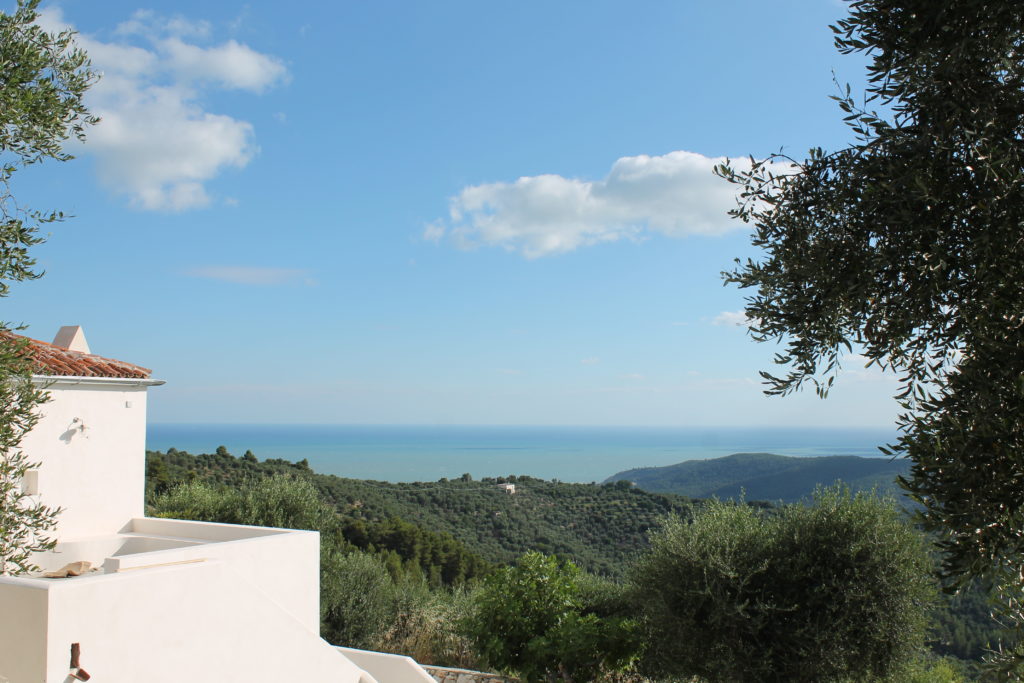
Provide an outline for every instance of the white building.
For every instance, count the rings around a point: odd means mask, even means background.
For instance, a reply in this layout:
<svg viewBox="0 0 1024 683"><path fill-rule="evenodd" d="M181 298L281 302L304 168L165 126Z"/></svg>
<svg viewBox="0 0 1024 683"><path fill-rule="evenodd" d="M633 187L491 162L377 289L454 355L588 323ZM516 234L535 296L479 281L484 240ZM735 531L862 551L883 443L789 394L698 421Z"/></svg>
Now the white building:
<svg viewBox="0 0 1024 683"><path fill-rule="evenodd" d="M34 559L46 571L79 561L89 561L98 571L71 578L49 579L38 576L0 577L0 683L69 683L72 644L80 653L79 666L97 683L314 683L425 683L434 680L410 658L334 647L319 637L319 536L315 532L148 518L144 509L146 400L148 388L164 383L140 366L92 355L80 327L64 327L52 344L29 340L38 375L33 378L51 393L36 427L23 439L22 450L42 465L25 479L24 486L48 505L61 507L55 550Z"/></svg>

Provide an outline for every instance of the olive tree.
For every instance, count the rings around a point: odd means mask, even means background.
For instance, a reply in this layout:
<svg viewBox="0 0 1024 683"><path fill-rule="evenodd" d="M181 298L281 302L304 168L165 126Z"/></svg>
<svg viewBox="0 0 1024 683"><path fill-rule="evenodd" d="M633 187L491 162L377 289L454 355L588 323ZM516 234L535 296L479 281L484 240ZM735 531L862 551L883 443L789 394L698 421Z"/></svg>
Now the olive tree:
<svg viewBox="0 0 1024 683"><path fill-rule="evenodd" d="M717 172L740 187L741 201L733 215L753 226L753 242L763 253L726 274L727 281L754 290L745 307L754 339L783 344L775 359L783 371L763 374L770 394L786 395L809 383L824 397L848 353L854 352L900 377L900 438L887 452L912 459L911 473L902 483L921 508L924 525L937 534L944 554L942 574L952 590L978 576L999 585L1003 615L1012 627L1024 627L1021 605L1024 565L1024 287L1024 4L1016 0L853 0L847 16L832 27L839 52L868 55L867 86L863 99L847 90L835 98L853 133L853 143L836 151L812 149L806 159L771 157L745 171L724 164Z"/></svg>
<svg viewBox="0 0 1024 683"><path fill-rule="evenodd" d="M75 46L73 32L48 33L36 23L38 0L20 0L14 13L0 13L0 298L8 295L11 283L40 277L29 249L44 240L39 234L39 226L63 219L59 211L40 211L17 202L11 184L19 169L47 160L66 161L72 158L62 146L70 138L84 139L86 127L96 122L83 103L83 95L98 77L89 67L87 56ZM9 333L7 324L0 322L0 574L25 572L36 568L31 562L31 553L52 548L55 540L47 534L55 527L57 511L23 492L22 481L27 471L37 466L18 448L22 437L35 424L37 407L47 399L45 393L31 382L33 366L24 343Z"/></svg>
<svg viewBox="0 0 1024 683"><path fill-rule="evenodd" d="M831 489L818 491L812 504L788 506L771 515L747 505L713 501L697 510L692 520L670 519L652 538L651 548L633 568L631 579L645 625L648 645L644 665L651 673L688 681L691 676L710 683L810 683L893 680L912 664L923 643L927 609L934 591L930 575L931 563L924 538L907 524L893 503L862 492L852 497L847 490Z"/></svg>
<svg viewBox="0 0 1024 683"><path fill-rule="evenodd" d="M55 546L55 539L49 532L54 528L59 510L43 504L23 489L23 480L29 471L38 467L19 447L21 439L38 421L37 407L46 397L31 381L32 361L25 355L25 344L16 342L0 334L0 576L39 570L32 560L33 553L49 550Z"/></svg>

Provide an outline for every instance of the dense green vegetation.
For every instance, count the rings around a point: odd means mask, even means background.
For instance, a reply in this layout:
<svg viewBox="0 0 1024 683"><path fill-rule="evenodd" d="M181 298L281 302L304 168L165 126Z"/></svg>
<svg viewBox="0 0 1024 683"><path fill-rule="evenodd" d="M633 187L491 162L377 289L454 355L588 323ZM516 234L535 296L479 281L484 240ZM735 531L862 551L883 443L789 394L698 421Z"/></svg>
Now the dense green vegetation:
<svg viewBox="0 0 1024 683"><path fill-rule="evenodd" d="M465 622L465 628L475 647L485 662L497 669L516 672L524 681L593 681L608 673L626 671L635 662L643 648L638 620L625 615L601 614L599 592L589 590L584 577L575 564L531 551L524 555L514 567L505 567L488 577L475 599L475 610Z"/></svg>
<svg viewBox="0 0 1024 683"><path fill-rule="evenodd" d="M672 518L653 538L652 550L640 560L631 576L647 626L647 660L656 672L685 680L697 676L710 683L818 683L823 681L902 680L903 669L921 652L926 630L926 613L937 592L925 538L911 527L892 501L836 489L822 489L805 505L787 505L771 515L761 515L747 506L715 501L701 508L690 522Z"/></svg>
<svg viewBox="0 0 1024 683"><path fill-rule="evenodd" d="M763 500L793 503L808 499L817 486L828 486L840 481L854 492L875 490L887 494L900 492L895 479L909 472L909 461L849 456L795 457L763 453L738 453L725 457L703 460L692 460L668 466L631 469L613 475L607 481L631 481L644 490L663 493L672 493L695 498L739 498L742 494L749 500Z"/></svg>
<svg viewBox="0 0 1024 683"><path fill-rule="evenodd" d="M646 546L646 534L667 514L689 515L694 502L678 496L648 493L625 484L594 485L547 481L523 476L475 481L467 475L457 479L434 482L399 484L351 479L313 473L304 462L294 464L281 460L258 461L254 456L235 458L225 451L195 456L173 449L166 453L148 452L147 466L151 494L167 489L172 483L194 479L233 486L254 477L285 473L307 475L348 524L352 542L365 547L358 539L364 527L381 536L381 525L397 518L457 540L490 563L507 564L531 550L573 559L585 571L610 576L621 576L627 563ZM516 484L516 494L505 493L497 484L508 482ZM380 542L370 540L379 549Z"/></svg>
<svg viewBox="0 0 1024 683"><path fill-rule="evenodd" d="M615 620L631 618L621 580L648 546L648 532L661 528L667 515L688 519L707 505L706 501L644 492L624 481L604 484L569 484L524 477L508 477L518 488L513 496L496 487L500 480L473 481L469 476L429 483L396 484L348 479L314 473L307 463L257 459L252 453L236 458L222 448L213 454L193 455L175 450L147 453L147 487L152 513L220 521L316 528L324 541L322 575L325 638L351 645L410 654L422 662L484 667L479 647L462 626L478 609L478 580L498 568L511 566L525 553L539 549L572 560L588 572L579 576L578 614ZM999 640L982 591L974 588L959 597L940 599L928 645L934 653L974 661ZM778 515L776 505L751 503L741 507L757 517ZM592 629L573 641L580 654L601 633ZM923 662L921 671L931 672L954 664ZM303 483L307 488L292 492L288 481Z"/></svg>
<svg viewBox="0 0 1024 683"><path fill-rule="evenodd" d="M151 452L147 454L147 487L158 514L213 521L313 529L338 536L338 548L343 551L357 550L376 555L393 576L411 572L423 576L432 586L457 584L490 571L491 564L449 534L413 524L388 514L367 519L349 514L338 515L315 486L324 475L316 475L303 463L295 464L277 459L260 464L251 453L239 459L218 448L218 453L195 456L178 451L163 454ZM271 510L276 516L253 517L253 498L269 494L260 488L260 482L282 478L295 477L307 483L326 513L282 516L282 504Z"/></svg>

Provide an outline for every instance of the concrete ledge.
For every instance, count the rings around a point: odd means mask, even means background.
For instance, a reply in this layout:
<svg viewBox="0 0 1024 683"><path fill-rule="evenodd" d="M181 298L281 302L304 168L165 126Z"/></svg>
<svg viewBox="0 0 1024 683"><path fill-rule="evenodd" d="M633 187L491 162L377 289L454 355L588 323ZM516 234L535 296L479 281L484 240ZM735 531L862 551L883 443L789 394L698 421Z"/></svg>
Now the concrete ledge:
<svg viewBox="0 0 1024 683"><path fill-rule="evenodd" d="M463 669L423 665L424 669L430 674L437 683L519 683L518 679L510 678L494 673L489 673Z"/></svg>
<svg viewBox="0 0 1024 683"><path fill-rule="evenodd" d="M335 646L336 650L381 683L434 683L434 679L414 660L408 656Z"/></svg>

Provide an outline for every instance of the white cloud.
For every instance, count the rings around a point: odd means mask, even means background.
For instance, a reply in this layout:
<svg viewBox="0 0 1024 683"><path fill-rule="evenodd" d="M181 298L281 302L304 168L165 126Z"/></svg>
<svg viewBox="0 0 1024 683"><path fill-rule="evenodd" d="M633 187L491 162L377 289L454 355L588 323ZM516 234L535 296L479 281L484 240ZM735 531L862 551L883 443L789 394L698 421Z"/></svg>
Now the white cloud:
<svg viewBox="0 0 1024 683"><path fill-rule="evenodd" d="M231 266L205 266L191 269L187 272L188 276L219 280L236 284L251 285L270 285L287 284L301 281L308 286L315 284L307 275L307 271L300 269L293 269L269 267Z"/></svg>
<svg viewBox="0 0 1024 683"><path fill-rule="evenodd" d="M523 177L513 182L500 182L469 186L450 200L450 236L459 247L499 246L532 258L570 251L583 246L625 239L638 239L650 231L676 237L694 234L717 235L739 228L740 224L727 216L727 211L735 206L735 187L714 175L711 170L725 158L712 158L688 151L676 151L660 156L643 155L618 159L604 180L588 181L553 175ZM740 169L749 167L749 160L734 160L734 166Z"/></svg>
<svg viewBox="0 0 1024 683"><path fill-rule="evenodd" d="M594 365L600 362L600 359L596 357L589 357L581 360L581 364L586 365Z"/></svg>
<svg viewBox="0 0 1024 683"><path fill-rule="evenodd" d="M211 26L209 22L201 20L193 21L179 15L172 17L166 17L158 14L152 10L137 10L130 19L119 24L115 30L117 35L150 35L156 33L164 33L176 36L184 36L207 37L211 32Z"/></svg>
<svg viewBox="0 0 1024 683"><path fill-rule="evenodd" d="M712 321L712 325L723 326L748 327L749 321L744 311L740 311L725 311L717 315Z"/></svg>
<svg viewBox="0 0 1024 683"><path fill-rule="evenodd" d="M421 237L426 241L437 243L444 237L446 230L445 226L440 221L436 221L425 226Z"/></svg>
<svg viewBox="0 0 1024 683"><path fill-rule="evenodd" d="M95 156L101 182L115 192L129 196L132 204L142 209L178 211L206 206L212 202L205 184L230 167L244 168L256 153L252 124L228 115L208 112L199 98L205 89L239 89L259 93L287 78L287 71L280 59L260 53L231 39L220 45L204 46L188 41L205 39L211 32L210 24L177 17L166 18L150 11L139 11L118 27L111 42L81 34L77 39L103 77L87 92L87 104L102 120L89 132L84 151ZM51 31L69 27L58 9L50 8L42 12L40 22Z"/></svg>
<svg viewBox="0 0 1024 683"><path fill-rule="evenodd" d="M158 48L180 78L204 82L213 82L225 87L260 92L285 78L287 72L283 64L276 58L261 54L231 39L222 45L206 48L187 43L175 36L159 42Z"/></svg>

